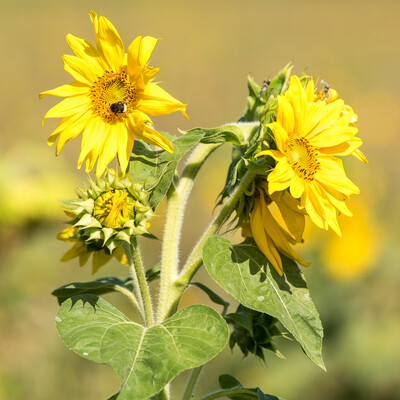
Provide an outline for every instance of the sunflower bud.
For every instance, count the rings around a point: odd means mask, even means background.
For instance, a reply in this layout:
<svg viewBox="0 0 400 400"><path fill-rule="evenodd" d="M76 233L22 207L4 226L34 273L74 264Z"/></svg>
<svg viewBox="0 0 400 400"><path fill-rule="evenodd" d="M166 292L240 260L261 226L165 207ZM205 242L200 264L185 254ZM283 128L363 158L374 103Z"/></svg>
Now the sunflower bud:
<svg viewBox="0 0 400 400"><path fill-rule="evenodd" d="M61 240L76 243L62 258L63 262L79 255L81 265L85 264L90 254L94 251L93 264L93 273L114 255L121 263L125 264L126 260L120 247L123 242L130 243L132 237L141 235L150 234L147 230L150 225L149 221L154 215L148 201L150 193L143 190L141 186L132 182L128 175L121 177L112 170L107 170L104 179L96 179L96 181L90 181L90 189L78 191L79 199L63 201L65 212L72 220L69 222L72 226L61 232L57 237Z"/></svg>

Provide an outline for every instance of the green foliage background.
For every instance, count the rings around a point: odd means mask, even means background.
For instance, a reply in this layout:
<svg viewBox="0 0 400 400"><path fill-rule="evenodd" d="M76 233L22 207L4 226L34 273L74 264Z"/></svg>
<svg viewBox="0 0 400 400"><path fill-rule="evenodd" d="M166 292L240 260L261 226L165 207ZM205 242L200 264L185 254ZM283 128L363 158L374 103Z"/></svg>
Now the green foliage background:
<svg viewBox="0 0 400 400"><path fill-rule="evenodd" d="M157 129L175 134L177 126L184 131L196 126L213 126L236 120L243 112L247 95L246 78L249 73L259 82L273 75L290 60L295 64L295 73L306 72L329 82L358 113L360 134L364 141L363 149L370 162L366 167L354 159L344 161L348 174L360 187L361 195L349 204L355 215L353 219L342 218L343 238L340 242L334 234L310 229L307 242L299 251L313 265L305 271L309 287L325 328L324 359L328 373L323 372L309 361L294 342L277 341L287 361L267 353L268 368L253 358L243 359L237 348L231 356L228 348L208 366L199 385L199 394L218 388L217 376L221 373L232 373L247 387L259 386L264 391L290 399L329 400L349 400L400 399L399 296L399 216L398 152L400 128L400 49L398 21L400 3L394 0L306 1L285 0L281 1L147 1L8 1L0 0L1 35L0 168L0 399L31 400L98 399L119 389L117 378L110 367L91 363L68 351L56 334L54 317L59 306L49 292L67 282L91 280L90 266L79 269L77 260L62 265L58 260L69 246L54 239L65 219L56 200L74 197L74 190L86 177L75 169L80 140L69 143L57 159L44 142L57 122L51 121L40 127L42 116L56 101L50 98L38 102L38 93L70 81L62 66L61 55L71 53L63 37L70 33L94 42L88 11L92 9L111 20L127 45L138 35L150 35L162 38L151 57L151 65L161 68L158 78L163 88L188 105L189 122L177 114L155 119ZM223 185L230 155L226 146L215 153L201 173L188 205L187 221L184 225L182 260L209 221L216 197ZM149 267L158 261L159 243L145 239L142 244ZM196 287L184 295L182 306L198 302L210 305L208 297ZM110 263L93 278L110 275L125 276L125 267ZM161 238L164 204L160 204L151 232ZM129 314L128 306L114 295L105 295L108 300ZM222 293L203 270L195 280L206 280L217 292ZM178 388L184 384L184 375L175 382Z"/></svg>

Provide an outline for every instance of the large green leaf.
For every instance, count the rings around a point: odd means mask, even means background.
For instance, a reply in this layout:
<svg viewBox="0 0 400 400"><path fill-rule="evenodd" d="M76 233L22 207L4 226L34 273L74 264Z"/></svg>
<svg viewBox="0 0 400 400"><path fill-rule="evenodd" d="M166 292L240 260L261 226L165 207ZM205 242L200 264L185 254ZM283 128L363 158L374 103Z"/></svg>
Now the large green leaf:
<svg viewBox="0 0 400 400"><path fill-rule="evenodd" d="M117 399L121 400L146 399L157 393L169 382L183 370L195 368L202 365L218 354L225 347L228 337L228 328L222 317L212 308L202 305L194 305L183 309L161 324L146 328L131 321L109 303L93 295L71 297L62 304L56 318L57 329L62 339L67 346L81 356L96 362L110 364L116 371L122 383Z"/></svg>
<svg viewBox="0 0 400 400"><path fill-rule="evenodd" d="M282 256L284 274L281 278L252 241L232 246L228 240L221 237L215 236L208 239L203 248L203 261L209 273L222 288L245 306L254 310L266 313L278 319L301 345L307 356L321 368L325 369L321 354L323 331L319 315L311 298L305 280L295 262Z"/></svg>
<svg viewBox="0 0 400 400"><path fill-rule="evenodd" d="M161 201L167 192L172 182L178 163L183 156L197 145L204 136L204 132L200 131L193 131L171 141L174 149L174 153L169 153L163 150L157 150L143 142L137 140L134 145L130 165L130 174L134 182L141 182L146 191L153 191L150 200L151 206L155 209ZM170 134L167 138L171 139Z"/></svg>

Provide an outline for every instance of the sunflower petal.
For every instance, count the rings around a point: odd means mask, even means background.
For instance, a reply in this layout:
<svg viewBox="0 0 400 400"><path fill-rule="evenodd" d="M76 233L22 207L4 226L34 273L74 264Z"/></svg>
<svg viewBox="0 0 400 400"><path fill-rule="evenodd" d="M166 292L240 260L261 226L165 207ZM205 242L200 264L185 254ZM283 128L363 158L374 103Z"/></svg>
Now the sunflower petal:
<svg viewBox="0 0 400 400"><path fill-rule="evenodd" d="M67 97L79 95L84 94L88 94L90 91L90 87L86 84L76 81L63 85L51 90L44 91L39 94L39 99L43 98L46 95L61 97Z"/></svg>
<svg viewBox="0 0 400 400"><path fill-rule="evenodd" d="M158 116L168 114L178 110L180 110L183 116L188 119L186 112L186 106L173 97L158 85L151 82L149 82L146 86L139 102L138 107L139 110L151 116Z"/></svg>

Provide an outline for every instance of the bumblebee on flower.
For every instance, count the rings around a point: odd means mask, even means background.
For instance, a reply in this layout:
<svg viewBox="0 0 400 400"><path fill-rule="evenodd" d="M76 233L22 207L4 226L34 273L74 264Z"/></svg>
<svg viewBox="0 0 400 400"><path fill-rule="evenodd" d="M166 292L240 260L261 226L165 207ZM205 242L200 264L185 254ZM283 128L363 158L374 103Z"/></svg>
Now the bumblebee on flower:
<svg viewBox="0 0 400 400"><path fill-rule="evenodd" d="M135 138L160 147L169 152L173 152L173 148L169 140L152 128L151 116L165 115L179 110L187 118L185 106L152 81L160 69L146 66L158 39L149 36L143 37L139 36L130 44L126 54L122 40L113 25L104 17L98 18L95 12L91 11L89 15L94 26L97 48L87 41L68 34L67 41L76 56L63 55L64 69L72 75L75 81L57 88L43 92L38 96L50 95L66 98L48 111L43 121L48 118L61 118L61 122L48 139L48 144L52 146L57 140L56 153L57 155L65 143L82 133L81 150L78 161L79 169L86 158L86 172L92 171L97 159L96 176L101 176L107 166L117 153L121 172L126 171Z"/></svg>

